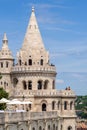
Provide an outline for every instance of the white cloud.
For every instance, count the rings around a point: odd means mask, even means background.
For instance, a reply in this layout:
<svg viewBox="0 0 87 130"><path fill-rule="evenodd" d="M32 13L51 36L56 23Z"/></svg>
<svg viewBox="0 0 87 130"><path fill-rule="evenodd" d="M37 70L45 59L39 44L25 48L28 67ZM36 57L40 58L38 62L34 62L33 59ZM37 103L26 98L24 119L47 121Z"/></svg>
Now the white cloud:
<svg viewBox="0 0 87 130"><path fill-rule="evenodd" d="M65 81L61 79L57 79L56 82L56 83L61 84L65 83L63 82Z"/></svg>

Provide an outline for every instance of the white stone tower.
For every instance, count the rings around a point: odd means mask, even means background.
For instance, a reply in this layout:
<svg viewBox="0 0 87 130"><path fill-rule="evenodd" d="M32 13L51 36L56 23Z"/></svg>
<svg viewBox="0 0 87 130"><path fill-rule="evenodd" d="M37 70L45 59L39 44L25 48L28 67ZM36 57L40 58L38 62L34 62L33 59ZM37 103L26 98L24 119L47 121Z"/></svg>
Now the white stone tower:
<svg viewBox="0 0 87 130"><path fill-rule="evenodd" d="M37 94L37 92L41 92L45 91L46 92L50 90L54 90L55 88L55 81L56 71L55 66L51 65L49 62L49 55L44 46L41 35L39 29L36 19L35 15L34 8L32 8L32 11L30 19L27 30L25 35L24 40L22 47L18 53L17 54L17 65L13 67L12 74L12 79L14 90L14 96L16 97L17 95L21 98L25 96L27 99L28 97L30 98L31 92ZM33 100L35 100L34 97Z"/></svg>

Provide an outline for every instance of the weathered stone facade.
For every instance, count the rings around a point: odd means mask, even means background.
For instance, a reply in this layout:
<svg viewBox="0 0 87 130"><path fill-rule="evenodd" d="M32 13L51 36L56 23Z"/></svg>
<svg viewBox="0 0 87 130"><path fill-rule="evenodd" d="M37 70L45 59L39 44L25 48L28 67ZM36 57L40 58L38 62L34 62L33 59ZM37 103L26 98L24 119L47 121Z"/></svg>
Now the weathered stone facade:
<svg viewBox="0 0 87 130"><path fill-rule="evenodd" d="M55 89L55 87L56 69L54 65L50 64L48 51L45 49L41 36L37 22L35 15L34 8L32 8L32 11L28 27L25 36L24 41L22 47L18 53L17 54L17 62L18 63L14 64L14 59L11 52L8 47L8 40L5 33L4 35L2 48L0 52L0 71L2 75L2 79L0 81L0 86L4 88L10 95L10 99L16 98L22 101L22 100L26 101L30 101L33 103L30 105L25 105L24 108L29 110L28 112L16 113L17 112L12 113L6 112L4 114L0 114L0 130L6 129L7 130L48 130L75 130L75 126L76 126L75 122L76 116L74 106L75 94L69 87L65 90L61 90L59 91Z"/></svg>

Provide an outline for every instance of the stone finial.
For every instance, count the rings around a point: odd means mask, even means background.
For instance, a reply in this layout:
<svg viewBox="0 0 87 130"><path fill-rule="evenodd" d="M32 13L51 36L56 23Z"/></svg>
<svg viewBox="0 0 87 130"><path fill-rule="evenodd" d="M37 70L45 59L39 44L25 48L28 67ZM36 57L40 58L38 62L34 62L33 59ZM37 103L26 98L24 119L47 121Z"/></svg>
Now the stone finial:
<svg viewBox="0 0 87 130"><path fill-rule="evenodd" d="M4 33L3 41L8 41L6 33Z"/></svg>
<svg viewBox="0 0 87 130"><path fill-rule="evenodd" d="M34 10L34 6L32 6L32 12L34 12L35 8Z"/></svg>

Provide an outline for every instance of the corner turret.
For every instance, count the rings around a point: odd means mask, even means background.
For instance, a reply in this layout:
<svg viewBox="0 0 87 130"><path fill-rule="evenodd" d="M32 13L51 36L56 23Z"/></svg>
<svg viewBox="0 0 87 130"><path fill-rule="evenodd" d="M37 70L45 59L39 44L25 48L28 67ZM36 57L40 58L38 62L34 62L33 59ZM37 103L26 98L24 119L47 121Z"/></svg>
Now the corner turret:
<svg viewBox="0 0 87 130"><path fill-rule="evenodd" d="M13 64L14 60L11 52L8 46L8 41L6 33L4 33L4 36L2 42L2 47L0 51L0 72L2 76L2 79L0 81L1 87L3 87L8 93L10 90L11 85L10 82L11 84L11 79L10 74L11 76L11 71Z"/></svg>

